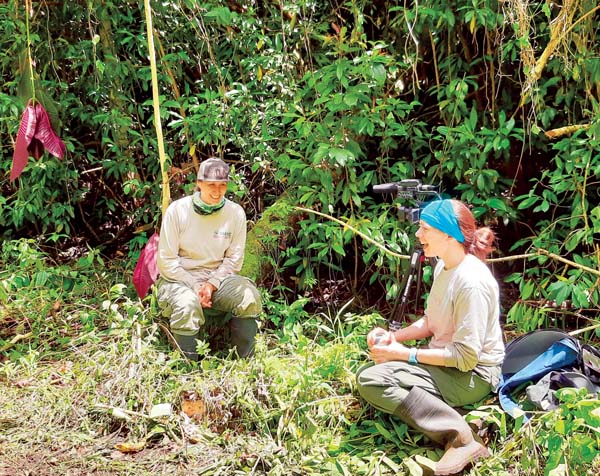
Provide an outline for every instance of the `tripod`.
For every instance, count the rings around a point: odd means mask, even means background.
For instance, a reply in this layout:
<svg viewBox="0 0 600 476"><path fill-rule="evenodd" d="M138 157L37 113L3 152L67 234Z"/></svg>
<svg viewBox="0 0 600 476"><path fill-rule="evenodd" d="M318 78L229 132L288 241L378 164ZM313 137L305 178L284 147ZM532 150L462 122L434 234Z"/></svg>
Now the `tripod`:
<svg viewBox="0 0 600 476"><path fill-rule="evenodd" d="M423 251L417 241L410 259L410 268L404 280L402 293L398 296L389 319L388 329L393 332L399 329L402 325L408 304L408 299L413 283L416 277L415 310L419 298L422 280L422 264L424 260Z"/></svg>
<svg viewBox="0 0 600 476"><path fill-rule="evenodd" d="M402 293L397 299L391 314L388 325L390 331L398 330L401 326L407 306L409 293L416 276L416 285L415 312L416 310L416 304L420 295L420 289L422 281L422 271L423 251L417 240L414 247L410 262L410 268L403 285L404 289ZM406 179L399 182L375 185L373 187L374 193L395 193L399 198L410 199L418 203L422 203L427 197L439 196L438 187L431 185L423 185L419 179ZM398 209L400 219L403 220L409 219L413 224L418 224L421 211L419 207L412 207L400 206Z"/></svg>

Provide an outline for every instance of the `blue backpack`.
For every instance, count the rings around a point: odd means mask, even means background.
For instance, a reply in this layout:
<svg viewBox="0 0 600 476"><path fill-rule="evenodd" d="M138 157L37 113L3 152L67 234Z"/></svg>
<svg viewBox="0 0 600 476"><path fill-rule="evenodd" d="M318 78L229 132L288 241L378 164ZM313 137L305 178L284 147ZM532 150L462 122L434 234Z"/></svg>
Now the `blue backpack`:
<svg viewBox="0 0 600 476"><path fill-rule="evenodd" d="M521 405L513 398L513 392L519 388L531 384L535 384L548 374L554 371L577 371L581 364L581 345L578 340L559 330L549 329L542 329L530 332L510 342L506 347L505 359L502 368L502 378L498 389L499 401L502 408L512 416L516 417L518 409L522 409ZM527 420L526 414L523 419Z"/></svg>

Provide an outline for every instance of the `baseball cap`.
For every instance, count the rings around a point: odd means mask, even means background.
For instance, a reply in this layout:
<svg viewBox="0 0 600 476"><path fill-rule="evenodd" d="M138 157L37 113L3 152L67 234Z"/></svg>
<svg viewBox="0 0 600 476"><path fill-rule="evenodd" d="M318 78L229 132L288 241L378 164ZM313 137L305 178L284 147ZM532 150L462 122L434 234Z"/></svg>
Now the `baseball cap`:
<svg viewBox="0 0 600 476"><path fill-rule="evenodd" d="M202 162L199 168L197 180L204 181L210 181L225 182L229 181L229 173L230 167L223 160L216 158L209 158Z"/></svg>

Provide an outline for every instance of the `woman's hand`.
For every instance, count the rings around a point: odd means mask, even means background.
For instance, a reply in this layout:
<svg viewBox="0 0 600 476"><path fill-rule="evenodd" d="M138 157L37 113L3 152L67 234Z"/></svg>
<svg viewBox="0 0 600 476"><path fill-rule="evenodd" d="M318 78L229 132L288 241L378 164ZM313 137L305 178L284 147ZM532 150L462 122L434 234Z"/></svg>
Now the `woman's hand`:
<svg viewBox="0 0 600 476"><path fill-rule="evenodd" d="M385 345L390 343L393 337L393 333L386 330L380 327L378 327L369 332L367 336L367 344L370 350L374 345Z"/></svg>
<svg viewBox="0 0 600 476"><path fill-rule="evenodd" d="M387 333L390 337L390 343L380 343L370 346L370 358L377 364L378 364L390 361L406 361L408 358L409 348L402 344L396 341L393 333Z"/></svg>

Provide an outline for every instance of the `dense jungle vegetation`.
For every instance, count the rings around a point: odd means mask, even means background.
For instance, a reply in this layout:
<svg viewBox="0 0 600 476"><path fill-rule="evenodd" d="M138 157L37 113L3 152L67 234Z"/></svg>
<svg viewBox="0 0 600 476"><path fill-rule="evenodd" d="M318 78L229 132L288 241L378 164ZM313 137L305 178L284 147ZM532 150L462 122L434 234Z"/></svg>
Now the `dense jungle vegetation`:
<svg viewBox="0 0 600 476"><path fill-rule="evenodd" d="M330 1L298 0L56 1L10 0L0 3L0 264L0 474L422 475L422 463L439 458L440 450L393 418L365 407L353 390L353 373L366 360L364 336L375 324L384 324L407 272L415 228L398 207L416 208L423 197L374 194L372 186L415 178L471 205L480 223L492 226L498 235L497 251L490 262L503 290L503 317L507 337L542 327L560 327L594 343L600 335L600 52L595 36L600 26L599 6L593 0L535 1L518 0ZM201 344L205 357L197 365L185 361L169 344L152 295L140 301L130 281L141 248L160 225L163 204L192 191L198 163L210 156L222 157L236 170L229 195L245 207L251 227L246 272L257 280L267 302L255 359L235 361L212 338ZM502 412L493 398L472 409L467 418L484 421L494 456L471 470L470 475L593 475L600 469L599 400L566 392L559 410L538 415L525 427ZM42 104L67 150L62 160L48 153L30 159L18 179L9 178L22 114L30 100Z"/></svg>

